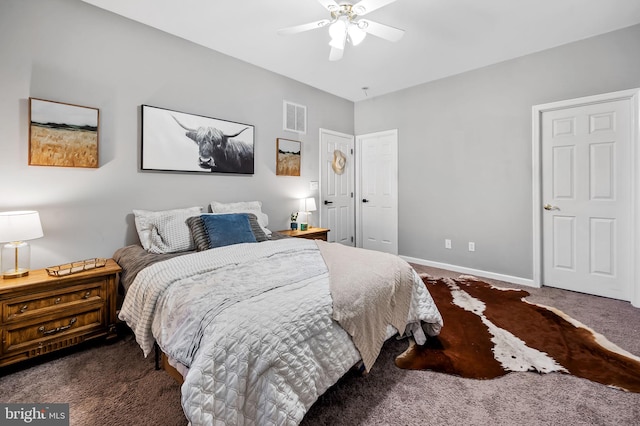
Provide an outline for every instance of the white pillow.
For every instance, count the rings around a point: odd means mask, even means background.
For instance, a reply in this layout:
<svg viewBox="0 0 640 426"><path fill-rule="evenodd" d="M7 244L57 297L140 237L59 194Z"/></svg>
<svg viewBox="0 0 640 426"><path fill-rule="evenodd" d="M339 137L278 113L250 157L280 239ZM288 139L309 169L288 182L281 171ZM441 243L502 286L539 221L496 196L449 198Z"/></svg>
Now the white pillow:
<svg viewBox="0 0 640 426"><path fill-rule="evenodd" d="M144 249L150 252L162 254L196 249L190 233L190 230L186 223L187 218L200 215L203 209L200 207L192 207L190 208L178 209L159 211L151 211L134 209L135 222L141 244Z"/></svg>
<svg viewBox="0 0 640 426"><path fill-rule="evenodd" d="M250 201L227 203L212 201L210 205L212 213L253 213L257 218L259 225L268 236L271 235L271 231L267 229L268 223L268 215L262 212L261 208L262 204L261 201Z"/></svg>

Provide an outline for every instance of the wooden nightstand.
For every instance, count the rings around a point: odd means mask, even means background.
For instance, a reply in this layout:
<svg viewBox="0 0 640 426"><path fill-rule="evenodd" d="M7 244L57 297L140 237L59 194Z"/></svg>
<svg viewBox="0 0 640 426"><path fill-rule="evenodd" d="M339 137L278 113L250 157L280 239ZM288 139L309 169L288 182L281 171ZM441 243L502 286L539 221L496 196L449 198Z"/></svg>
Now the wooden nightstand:
<svg viewBox="0 0 640 426"><path fill-rule="evenodd" d="M0 367L31 358L81 343L87 340L100 337L112 338L116 337L116 306L117 276L121 269L115 261L109 259L105 266L60 277L49 276L45 269L33 270L25 277L9 279L0 279L0 330L2 341L0 348Z"/></svg>
<svg viewBox="0 0 640 426"><path fill-rule="evenodd" d="M295 230L288 230L276 231L279 233L292 237L310 239L317 239L327 241L327 235L330 231L329 229L314 227L309 229L305 231Z"/></svg>

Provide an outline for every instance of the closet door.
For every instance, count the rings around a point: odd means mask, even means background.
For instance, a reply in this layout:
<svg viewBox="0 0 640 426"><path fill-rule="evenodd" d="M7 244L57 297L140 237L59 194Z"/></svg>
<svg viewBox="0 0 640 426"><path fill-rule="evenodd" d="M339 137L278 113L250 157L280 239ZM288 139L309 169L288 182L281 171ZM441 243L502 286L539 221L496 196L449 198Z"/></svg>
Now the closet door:
<svg viewBox="0 0 640 426"><path fill-rule="evenodd" d="M542 206L542 259L543 263L542 284L554 287L625 300L631 300L633 239L632 228L632 125L632 102L628 99L585 103L578 100L576 104L541 112Z"/></svg>

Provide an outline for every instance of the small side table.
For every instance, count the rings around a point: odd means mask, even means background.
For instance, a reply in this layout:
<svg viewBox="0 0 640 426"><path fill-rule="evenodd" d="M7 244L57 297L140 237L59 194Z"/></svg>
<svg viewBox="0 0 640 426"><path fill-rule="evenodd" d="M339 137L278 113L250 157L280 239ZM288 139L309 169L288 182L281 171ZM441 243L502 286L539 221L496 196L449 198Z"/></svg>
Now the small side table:
<svg viewBox="0 0 640 426"><path fill-rule="evenodd" d="M329 229L323 228L313 227L308 229L304 231L298 230L282 230L277 232L291 237L309 239L317 239L327 241L327 236L330 231Z"/></svg>

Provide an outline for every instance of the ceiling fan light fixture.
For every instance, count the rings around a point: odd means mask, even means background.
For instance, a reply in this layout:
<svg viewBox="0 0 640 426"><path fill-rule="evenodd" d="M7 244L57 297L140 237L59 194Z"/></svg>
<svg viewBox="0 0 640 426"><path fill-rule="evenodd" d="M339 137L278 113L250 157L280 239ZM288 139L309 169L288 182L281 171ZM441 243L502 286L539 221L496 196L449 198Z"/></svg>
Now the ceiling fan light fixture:
<svg viewBox="0 0 640 426"><path fill-rule="evenodd" d="M350 24L347 30L350 41L355 46L359 45L366 37L367 33L361 29L357 23L350 23Z"/></svg>
<svg viewBox="0 0 640 426"><path fill-rule="evenodd" d="M327 27L330 38L329 44L331 48L329 59L333 61L340 60L343 56L347 41L354 46L361 44L368 34L392 42L399 41L404 34L404 30L396 28L366 19L360 19L365 15L386 5L393 3L398 0L317 0L330 14L330 18L278 30L279 35L290 35L323 27Z"/></svg>
<svg viewBox="0 0 640 426"><path fill-rule="evenodd" d="M346 39L347 38L344 37L340 38L332 38L329 44L331 47L342 50L344 49L346 43Z"/></svg>
<svg viewBox="0 0 640 426"><path fill-rule="evenodd" d="M341 16L332 23L329 27L329 34L333 42L335 40L343 39L346 37L347 25L346 17Z"/></svg>
<svg viewBox="0 0 640 426"><path fill-rule="evenodd" d="M361 5L356 5L352 10L354 14L358 15L362 15L366 13L366 8Z"/></svg>

